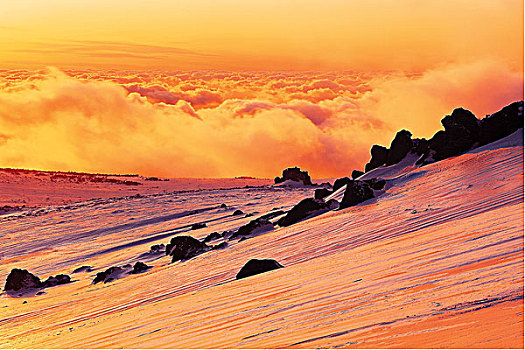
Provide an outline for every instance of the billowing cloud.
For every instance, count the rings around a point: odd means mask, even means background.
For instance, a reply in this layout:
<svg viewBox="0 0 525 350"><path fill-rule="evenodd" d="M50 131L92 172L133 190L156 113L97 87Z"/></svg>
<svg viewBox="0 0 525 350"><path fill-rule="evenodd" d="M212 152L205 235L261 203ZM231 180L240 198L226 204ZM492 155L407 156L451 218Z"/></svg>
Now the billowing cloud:
<svg viewBox="0 0 525 350"><path fill-rule="evenodd" d="M452 64L418 74L384 73L369 74L355 73L333 73L174 71L164 72L116 71L60 71L53 69L35 72L21 70L0 72L0 167L13 167L110 172L136 172L146 175L178 177L229 177L243 175L273 177L286 167L297 165L308 170L315 178L347 176L354 169L362 169L369 156L369 149L373 143L388 145L398 129L407 128L417 137L428 137L441 127L440 119L458 105L470 109L480 118L513 101L523 98L523 78L521 72L513 72L499 62L485 60L463 64Z"/></svg>

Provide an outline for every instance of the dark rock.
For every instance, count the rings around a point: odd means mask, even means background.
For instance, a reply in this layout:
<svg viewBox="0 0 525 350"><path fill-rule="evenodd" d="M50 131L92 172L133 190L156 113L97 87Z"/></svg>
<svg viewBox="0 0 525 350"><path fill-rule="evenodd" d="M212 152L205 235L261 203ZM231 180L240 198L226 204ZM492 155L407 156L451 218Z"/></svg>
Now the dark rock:
<svg viewBox="0 0 525 350"><path fill-rule="evenodd" d="M203 239L202 243L207 243L213 240L220 239L222 236L217 232L213 232L211 233Z"/></svg>
<svg viewBox="0 0 525 350"><path fill-rule="evenodd" d="M205 223L195 223L191 226L191 230L195 230L207 227L207 224Z"/></svg>
<svg viewBox="0 0 525 350"><path fill-rule="evenodd" d="M333 191L331 191L325 188L317 188L319 189L315 189L314 194L314 198L317 199L322 199L333 193Z"/></svg>
<svg viewBox="0 0 525 350"><path fill-rule="evenodd" d="M330 210L330 204L326 203L322 200L310 198L307 198L299 202L296 206L295 206L283 217L277 221L277 224L282 227L291 225L296 223L304 219L313 214L319 213L322 211L326 211Z"/></svg>
<svg viewBox="0 0 525 350"><path fill-rule="evenodd" d="M54 276L50 276L47 280L42 283L42 287L44 288L51 287L63 284L66 284L71 282L71 280L70 276L62 274L61 274Z"/></svg>
<svg viewBox="0 0 525 350"><path fill-rule="evenodd" d="M312 185L311 179L307 171L301 171L301 169L297 167L292 167L294 168L288 168L284 170L283 171L282 176L281 178L277 177L273 180L275 184L281 183L285 181L290 180L303 183L305 185Z"/></svg>
<svg viewBox="0 0 525 350"><path fill-rule="evenodd" d="M247 224L240 227L231 237L233 239L238 237L247 236L251 234L256 234L264 231L268 231L274 228L273 224L266 218L258 218L251 221Z"/></svg>
<svg viewBox="0 0 525 350"><path fill-rule="evenodd" d="M369 199L374 197L373 191L369 184L363 181L355 180L348 184L343 197L340 204L339 208L341 209L356 205Z"/></svg>
<svg viewBox="0 0 525 350"><path fill-rule="evenodd" d="M388 150L386 147L378 145L373 145L371 149L371 160L365 166L365 173L370 171L386 163L388 155Z"/></svg>
<svg viewBox="0 0 525 350"><path fill-rule="evenodd" d="M283 268L283 266L276 261L272 259L261 259L263 260L255 259L251 259L244 265L236 276L236 279L240 279L244 278L269 271L276 269Z"/></svg>
<svg viewBox="0 0 525 350"><path fill-rule="evenodd" d="M479 139L481 145L487 144L507 136L519 129L524 127L524 115L523 110L524 104L522 100L518 102L515 102L505 107L499 111L481 120Z"/></svg>
<svg viewBox="0 0 525 350"><path fill-rule="evenodd" d="M366 183L374 190L381 190L385 187L386 183L386 181L382 179L372 178L374 179L364 180L362 181Z"/></svg>
<svg viewBox="0 0 525 350"><path fill-rule="evenodd" d="M281 177L277 176L274 178L274 184L278 184L284 182L284 181Z"/></svg>
<svg viewBox="0 0 525 350"><path fill-rule="evenodd" d="M190 236L177 236L172 238L170 242L166 247L166 255L172 255L172 262L189 259L196 256L201 253L209 250L210 248L204 243Z"/></svg>
<svg viewBox="0 0 525 350"><path fill-rule="evenodd" d="M151 266L146 265L146 264L139 261L138 263L137 261L133 267L133 270L129 273L133 274L136 274L147 270L151 268Z"/></svg>
<svg viewBox="0 0 525 350"><path fill-rule="evenodd" d="M364 173L364 172L357 170L353 170L351 174L352 179L355 179L365 174Z"/></svg>
<svg viewBox="0 0 525 350"><path fill-rule="evenodd" d="M278 216L285 214L285 211L281 210L275 210L275 207L272 211L261 216L260 219L265 219L269 220Z"/></svg>
<svg viewBox="0 0 525 350"><path fill-rule="evenodd" d="M413 143L411 138L412 134L406 130L402 130L397 133L395 137L391 143L390 149L388 150L387 159L385 165L389 166L395 164L399 163L408 153L412 147Z"/></svg>
<svg viewBox="0 0 525 350"><path fill-rule="evenodd" d="M428 151L429 147L429 141L423 138L421 139L414 139L413 142L414 146L413 147L413 152L420 156L424 154Z"/></svg>
<svg viewBox="0 0 525 350"><path fill-rule="evenodd" d="M104 282L105 283L113 281L118 275L124 271L124 269L118 266L113 266L115 267L111 267L106 270L102 272L97 273L96 277L95 278L92 282L92 284L96 284L100 282Z"/></svg>
<svg viewBox="0 0 525 350"><path fill-rule="evenodd" d="M227 245L227 243L226 242L222 242L218 244L213 246L212 247L213 250L222 249L226 247Z"/></svg>
<svg viewBox="0 0 525 350"><path fill-rule="evenodd" d="M352 181L350 178L346 177L342 178L340 178L335 180L333 187L334 192L335 191L344 186L345 185L346 185Z"/></svg>
<svg viewBox="0 0 525 350"><path fill-rule="evenodd" d="M238 209L234 211L232 215L235 216L239 215L243 215L244 213L242 210Z"/></svg>
<svg viewBox="0 0 525 350"><path fill-rule="evenodd" d="M227 208L227 205L223 203L220 205L220 208Z"/></svg>
<svg viewBox="0 0 525 350"><path fill-rule="evenodd" d="M430 150L433 159L438 161L464 153L473 147L479 140L480 128L479 126L480 122L471 112L462 108L458 108L453 111L451 115L447 115L441 122L446 130L439 131L428 141Z"/></svg>
<svg viewBox="0 0 525 350"><path fill-rule="evenodd" d="M6 283L4 289L7 292L13 292L22 290L37 289L42 287L42 283L38 277L24 269L12 269L6 280Z"/></svg>
<svg viewBox="0 0 525 350"><path fill-rule="evenodd" d="M157 245L152 245L150 248L150 252L153 253L158 253L165 252L166 248L164 244L155 244Z"/></svg>
<svg viewBox="0 0 525 350"><path fill-rule="evenodd" d="M72 274L83 272L91 272L92 270L92 266L89 266L85 265L80 267L79 267L72 271Z"/></svg>

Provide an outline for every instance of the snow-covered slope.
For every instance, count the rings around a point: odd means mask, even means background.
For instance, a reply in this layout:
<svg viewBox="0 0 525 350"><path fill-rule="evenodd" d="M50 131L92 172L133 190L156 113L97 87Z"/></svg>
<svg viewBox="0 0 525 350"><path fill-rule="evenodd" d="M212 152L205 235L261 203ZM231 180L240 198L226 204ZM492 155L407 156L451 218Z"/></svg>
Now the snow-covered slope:
<svg viewBox="0 0 525 350"><path fill-rule="evenodd" d="M133 347L194 348L277 348L358 347L378 348L449 347L523 347L523 144L517 146L482 150L396 174L383 195L354 207L326 213L285 228L280 228L182 262L171 263L169 257L147 260L152 270L104 284L90 284L95 274L110 266L136 262L154 243L165 243L175 234L189 234L201 239L212 231L222 231L238 227L251 219L231 215L234 208L258 215L276 208L288 208L303 198L312 195L313 189L264 187L216 191L211 190L155 196L84 202L59 211L55 208L0 221L0 276L3 281L13 267L25 268L42 277L59 273L69 273L79 265L92 265L96 270L72 275L76 281L70 284L46 289L45 294L29 298L0 297L0 346L11 348ZM276 259L284 268L236 281L235 274L251 258ZM191 231L189 226L196 222L206 222L209 227ZM229 208L218 208L221 203L227 203Z"/></svg>

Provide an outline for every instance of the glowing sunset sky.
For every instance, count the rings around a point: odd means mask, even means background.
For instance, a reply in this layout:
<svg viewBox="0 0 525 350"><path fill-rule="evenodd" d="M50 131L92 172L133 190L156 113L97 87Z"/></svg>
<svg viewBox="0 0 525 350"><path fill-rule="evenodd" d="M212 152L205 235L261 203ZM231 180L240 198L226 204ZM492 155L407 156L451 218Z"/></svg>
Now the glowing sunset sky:
<svg viewBox="0 0 525 350"><path fill-rule="evenodd" d="M246 69L265 70L282 69L331 70L354 69L400 69L421 70L447 62L491 56L501 58L513 68L521 68L523 55L523 1L503 0L453 0L431 1L403 0L297 0L180 0L176 1L100 0L81 1L59 0L4 0L0 12L0 63L5 66L25 66L56 65L62 67L77 67L191 69Z"/></svg>
<svg viewBox="0 0 525 350"><path fill-rule="evenodd" d="M348 175L352 168L363 168L373 142L388 145L397 130L407 127L417 137L429 137L441 127L439 120L459 105L472 110L479 118L523 97L523 2L510 0L492 1L421 1L411 0L383 1L338 0L310 1L241 1L225 0L137 1L3 0L0 9L0 91L0 167L121 172L139 172L146 175L177 176L275 176L286 166L300 165L318 177Z"/></svg>

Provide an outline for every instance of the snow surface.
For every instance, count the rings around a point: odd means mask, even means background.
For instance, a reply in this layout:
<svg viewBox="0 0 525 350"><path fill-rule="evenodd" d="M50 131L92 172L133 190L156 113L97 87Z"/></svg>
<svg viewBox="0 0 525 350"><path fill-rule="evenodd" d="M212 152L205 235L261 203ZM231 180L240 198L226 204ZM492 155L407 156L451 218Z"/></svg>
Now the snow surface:
<svg viewBox="0 0 525 350"><path fill-rule="evenodd" d="M243 241L230 241L226 248L207 252L184 262L170 263L170 258L163 255L150 257L151 270L107 283L90 284L96 274L109 267L135 263L154 244L167 243L174 235L190 235L201 239L210 233L236 229L256 217L275 209L289 209L302 199L313 195L313 189L265 186L224 190L207 189L195 191L106 198L25 210L0 219L0 277L3 281L13 267L25 268L42 278L71 271L82 265L93 265L93 271L74 274L75 282L45 290L45 294L24 299L0 295L0 347L17 348L334 348L342 347L395 348L523 348L523 173L523 145L491 149L447 159L418 169L411 169L410 162L382 175L392 178L386 191L378 198L344 210L331 211L288 227L278 228ZM277 260L284 268L240 280L234 278L244 264L252 258ZM231 216L234 209L241 209L254 217ZM191 231L191 223L206 222L207 228ZM224 202L229 208L218 208Z"/></svg>

